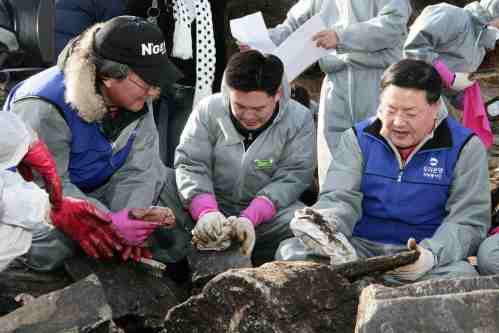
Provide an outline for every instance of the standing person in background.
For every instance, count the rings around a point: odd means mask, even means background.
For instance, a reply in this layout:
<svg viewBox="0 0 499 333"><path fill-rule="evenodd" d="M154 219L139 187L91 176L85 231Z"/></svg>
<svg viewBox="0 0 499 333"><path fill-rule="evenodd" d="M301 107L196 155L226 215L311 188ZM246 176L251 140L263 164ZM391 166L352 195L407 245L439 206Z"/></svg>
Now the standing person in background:
<svg viewBox="0 0 499 333"><path fill-rule="evenodd" d="M126 0L107 0L103 1L87 0L55 0L56 9L55 40L55 62L58 56L69 41L91 26L97 23L106 21L116 16L123 15L125 8Z"/></svg>
<svg viewBox="0 0 499 333"><path fill-rule="evenodd" d="M323 0L301 0L289 10L286 21L269 31L271 39L279 46L289 35L314 15L320 13L328 29L317 34L314 38L318 46L331 50L331 54L323 58L319 62L321 68L326 75L322 88L319 108L318 151L319 183L323 184L333 153L332 151L338 144L341 133L359 121L375 115L379 101L380 79L383 72L389 65L399 60L402 56L402 47L407 34L407 25L411 12L411 7L408 0L345 0L341 1Z"/></svg>
<svg viewBox="0 0 499 333"><path fill-rule="evenodd" d="M433 65L439 72L447 89L446 96L450 97L452 104L464 110L463 124L473 130L482 140L487 147L492 144L492 135L481 96L478 82L470 81L467 75L477 70L484 58L487 50L494 49L496 43L499 24L499 0L483 0L473 2L462 8L445 3L426 7L411 26L408 37L404 46L404 57L421 60Z"/></svg>
<svg viewBox="0 0 499 333"><path fill-rule="evenodd" d="M226 61L225 54L225 37L224 14L227 0L129 0L126 9L126 14L140 16L158 25L164 34L168 54L171 60L183 73L184 77L175 84L170 91L164 91L161 98L154 107L160 109L155 114L158 130L160 137L160 155L167 166L173 166L174 152L179 142L182 131L193 108L200 99L220 90L222 76Z"/></svg>
<svg viewBox="0 0 499 333"><path fill-rule="evenodd" d="M55 268L62 262L57 259L69 256L75 250L72 242L66 240L64 234L73 239L87 255L97 258L111 258L117 251L125 261L134 250L123 244L111 226L111 218L90 203L62 195L61 181L57 173L55 161L44 142L13 113L0 112L0 125L3 131L0 140L0 271L6 267L11 260L25 254L23 262L29 267L39 270L49 270ZM44 191L33 182L33 172L41 175L44 181Z"/></svg>
<svg viewBox="0 0 499 333"><path fill-rule="evenodd" d="M408 0L345 0L341 1L323 0L301 0L289 10L286 21L269 31L271 39L279 46L289 35L314 15L320 13L328 28L314 36L317 46L332 50L331 54L321 59L318 64L326 75L322 87L319 109L319 125L317 139L319 166L319 184L323 184L335 148L338 144L341 133L359 121L375 115L379 99L379 82L384 70L391 64L398 61L402 56L402 49L407 33L407 23L411 14L411 7Z"/></svg>

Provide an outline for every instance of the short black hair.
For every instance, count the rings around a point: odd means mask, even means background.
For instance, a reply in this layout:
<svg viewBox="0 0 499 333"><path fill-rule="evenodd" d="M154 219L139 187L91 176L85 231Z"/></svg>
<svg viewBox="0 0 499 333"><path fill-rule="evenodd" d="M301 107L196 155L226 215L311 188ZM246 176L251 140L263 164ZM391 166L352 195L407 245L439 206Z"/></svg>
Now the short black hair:
<svg viewBox="0 0 499 333"><path fill-rule="evenodd" d="M442 93L442 80L439 74L434 67L423 61L411 59L404 59L386 68L381 80L381 91L382 91L389 86L392 85L402 88L406 88L425 91L426 93L426 99L429 104L435 103L439 100Z"/></svg>
<svg viewBox="0 0 499 333"><path fill-rule="evenodd" d="M225 82L230 88L246 92L257 91L264 91L270 96L276 95L282 81L284 70L284 66L281 60L276 56L268 54L263 54L255 50L249 50L249 51L237 53L230 59L225 70Z"/></svg>

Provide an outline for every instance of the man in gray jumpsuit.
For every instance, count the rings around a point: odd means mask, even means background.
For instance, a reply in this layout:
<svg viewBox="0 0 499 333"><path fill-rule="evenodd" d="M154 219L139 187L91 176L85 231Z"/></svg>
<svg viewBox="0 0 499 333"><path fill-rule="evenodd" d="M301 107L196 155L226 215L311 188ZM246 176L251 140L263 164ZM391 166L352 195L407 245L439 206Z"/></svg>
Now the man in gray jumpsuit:
<svg viewBox="0 0 499 333"><path fill-rule="evenodd" d="M320 13L328 29L315 36L317 45L331 50L331 54L321 59L318 64L326 75L322 87L319 111L318 151L319 183L323 184L332 156L332 151L338 144L341 133L359 121L374 115L379 101L379 84L382 73L391 64L402 58L402 47L407 34L407 25L411 12L411 7L408 0L301 0L289 10L286 21L269 31L271 39L277 44L281 43L313 15Z"/></svg>
<svg viewBox="0 0 499 333"><path fill-rule="evenodd" d="M300 104L290 99L290 88L283 82L283 64L277 57L270 55L264 56L256 50L237 54L231 59L225 71L222 92L211 96L201 101L191 115L183 132L176 152L175 165L177 183L182 203L189 211L192 218L196 222L193 232L194 238L203 239L222 237L224 226L229 218L237 229L245 229L252 238L256 233L256 242L253 253L253 260L257 264L272 260L279 242L291 236L289 224L295 210L304 206L298 199L300 195L311 183L316 161L314 146L315 134L311 112Z"/></svg>

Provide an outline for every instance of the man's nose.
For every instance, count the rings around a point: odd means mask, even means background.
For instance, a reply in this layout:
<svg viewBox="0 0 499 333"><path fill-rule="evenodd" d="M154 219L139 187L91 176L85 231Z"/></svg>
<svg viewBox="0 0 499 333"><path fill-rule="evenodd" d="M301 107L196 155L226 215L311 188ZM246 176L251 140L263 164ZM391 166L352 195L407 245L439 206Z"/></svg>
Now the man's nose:
<svg viewBox="0 0 499 333"><path fill-rule="evenodd" d="M403 126L405 123L405 119L400 115L396 115L393 120L393 124L396 126Z"/></svg>
<svg viewBox="0 0 499 333"><path fill-rule="evenodd" d="M246 110L244 114L244 118L247 120L254 120L256 118L255 114L256 113L251 110Z"/></svg>

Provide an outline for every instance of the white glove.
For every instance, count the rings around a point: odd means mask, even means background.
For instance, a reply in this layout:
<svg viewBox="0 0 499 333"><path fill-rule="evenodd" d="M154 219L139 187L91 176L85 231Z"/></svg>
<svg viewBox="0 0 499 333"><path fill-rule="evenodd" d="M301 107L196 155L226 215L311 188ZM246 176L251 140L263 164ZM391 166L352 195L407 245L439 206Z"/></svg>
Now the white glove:
<svg viewBox="0 0 499 333"><path fill-rule="evenodd" d="M241 217L232 216L228 218L232 225L232 239L236 239L241 242L242 253L247 256L251 256L255 243L256 239L255 230L253 225L249 219Z"/></svg>
<svg viewBox="0 0 499 333"><path fill-rule="evenodd" d="M302 240L303 244L314 253L322 256L329 257L332 265L353 261L358 259L357 253L344 234L337 232L337 221L333 215L331 210L315 210L311 208L305 208L296 211L293 219L290 224L290 228L295 236Z"/></svg>
<svg viewBox="0 0 499 333"><path fill-rule="evenodd" d="M435 266L436 262L434 255L428 250L418 245L417 244L415 238L410 238L407 243L408 250L415 250L421 253L419 257L414 263L402 266L392 271L385 273L388 275L401 281L413 282L419 279L432 269Z"/></svg>
<svg viewBox="0 0 499 333"><path fill-rule="evenodd" d="M475 81L473 81L469 80L469 73L457 72L456 71L455 76L451 89L458 91L462 91L469 87L475 83Z"/></svg>
<svg viewBox="0 0 499 333"><path fill-rule="evenodd" d="M215 250L219 251L227 249L231 244L231 233L232 229L229 220L221 213L217 211L204 214L197 222L195 227L192 231L193 238L192 239L193 244L200 250Z"/></svg>

